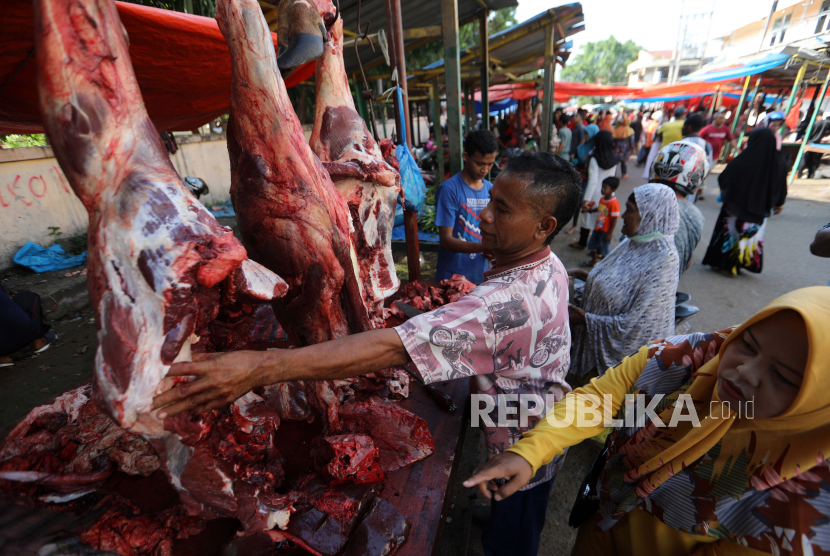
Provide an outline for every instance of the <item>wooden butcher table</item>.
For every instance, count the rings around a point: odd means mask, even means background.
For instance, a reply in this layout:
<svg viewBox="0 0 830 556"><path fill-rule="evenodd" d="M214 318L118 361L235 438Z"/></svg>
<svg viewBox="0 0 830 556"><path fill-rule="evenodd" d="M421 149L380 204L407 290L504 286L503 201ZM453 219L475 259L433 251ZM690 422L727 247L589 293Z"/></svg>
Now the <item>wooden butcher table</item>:
<svg viewBox="0 0 830 556"><path fill-rule="evenodd" d="M439 409L414 380L410 385L410 397L399 404L426 421L435 441L435 452L425 459L388 474L385 480L386 486L380 496L394 505L411 522L411 531L404 545L395 552L395 556L421 556L437 554L449 505L449 495L456 479L456 472L467 427L469 384L467 378L437 385L438 389L450 395L458 408L453 414ZM57 554L92 554L88 547L78 546L73 533L90 525L104 512L100 509L80 516L67 512L58 512L45 508L28 508L0 500L0 554L11 556L36 556L45 545L56 543L63 548ZM154 513L176 503L176 495L160 471L149 477L132 477L117 472L102 486L102 490L116 492L137 505L145 513ZM176 542L174 556L208 556L217 554L223 545L233 538L238 522L228 519L209 521L206 530L194 537ZM294 439L301 452L311 439L306 429L296 428ZM281 426L290 437L292 428L290 421ZM40 554L56 554L48 549Z"/></svg>

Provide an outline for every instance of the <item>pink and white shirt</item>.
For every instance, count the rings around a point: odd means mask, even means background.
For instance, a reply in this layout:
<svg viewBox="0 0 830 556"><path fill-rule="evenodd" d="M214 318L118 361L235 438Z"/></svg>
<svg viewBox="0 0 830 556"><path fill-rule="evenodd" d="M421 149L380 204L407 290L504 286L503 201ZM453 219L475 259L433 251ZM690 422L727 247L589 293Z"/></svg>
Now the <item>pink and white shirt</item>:
<svg viewBox="0 0 830 556"><path fill-rule="evenodd" d="M538 416L529 416L526 428L519 422L520 402L533 410L537 400L549 407L571 390L565 379L570 363L570 336L568 312L568 276L560 260L548 248L509 265L497 267L484 274L484 282L458 301L411 319L396 329L417 370L427 383L470 377L472 394L486 394L493 403L493 408L489 413L492 427L482 418L488 454L500 454L521 438L521 434L533 427L545 413L545 408L538 406ZM523 491L551 479L564 463L564 454L539 470ZM487 407L479 400L479 407Z"/></svg>

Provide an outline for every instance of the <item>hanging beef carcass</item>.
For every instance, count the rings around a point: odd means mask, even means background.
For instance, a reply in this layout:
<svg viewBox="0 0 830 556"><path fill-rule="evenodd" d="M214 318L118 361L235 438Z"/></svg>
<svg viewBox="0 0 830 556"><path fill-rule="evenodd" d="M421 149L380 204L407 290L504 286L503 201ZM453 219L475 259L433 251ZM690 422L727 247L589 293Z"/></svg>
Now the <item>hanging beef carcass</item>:
<svg viewBox="0 0 830 556"><path fill-rule="evenodd" d="M217 21L230 49L232 64L231 118L228 131L228 144L231 166L231 195L241 235L251 257L283 277L290 287L286 296L274 305L276 316L296 345L309 345L371 328L356 276L348 207L333 185L327 173L309 147L278 70L271 35L258 4L254 1L220 0L217 4Z"/></svg>
<svg viewBox="0 0 830 556"><path fill-rule="evenodd" d="M400 284L395 269L391 246L396 206L401 189L399 172L384 160L381 149L355 108L346 73L343 55L343 18L334 19L336 11L330 0L315 0L323 22L334 21L329 27L322 56L316 60L316 101L315 122L309 145L326 167L335 185L348 204L355 233L355 242L364 302L376 327L383 327L386 314L384 300L396 292Z"/></svg>
<svg viewBox="0 0 830 556"><path fill-rule="evenodd" d="M246 258L246 249L183 187L146 112L129 59L126 35L112 0L35 0L39 92L45 128L56 155L74 191L84 203L90 215L88 238L90 295L98 330L98 347L95 360L94 395L98 405L124 427L146 435L158 453L161 465L193 515L239 517L247 527L265 527L284 507L283 501L268 497L283 479L280 461L272 442L280 417L257 396L251 393L227 408L198 416L181 415L162 424L151 411L153 397L171 385L165 375L172 362L190 358L191 345L206 334L221 305L245 313L245 307L284 295L289 287L274 273Z"/></svg>

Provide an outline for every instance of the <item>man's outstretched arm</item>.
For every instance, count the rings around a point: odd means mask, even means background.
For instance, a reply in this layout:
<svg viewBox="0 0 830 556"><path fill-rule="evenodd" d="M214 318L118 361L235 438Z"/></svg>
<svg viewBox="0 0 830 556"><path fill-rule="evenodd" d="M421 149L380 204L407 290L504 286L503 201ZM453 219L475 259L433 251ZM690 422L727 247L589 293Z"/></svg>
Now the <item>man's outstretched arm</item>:
<svg viewBox="0 0 830 556"><path fill-rule="evenodd" d="M256 387L294 380L345 379L408 363L410 358L396 331L390 328L365 332L298 349L262 351L244 351L208 354L194 354L192 362L183 362L172 365L167 376L196 376L195 380L180 384L155 398L153 409L163 408L158 415L162 419L187 411L201 413L232 403Z"/></svg>

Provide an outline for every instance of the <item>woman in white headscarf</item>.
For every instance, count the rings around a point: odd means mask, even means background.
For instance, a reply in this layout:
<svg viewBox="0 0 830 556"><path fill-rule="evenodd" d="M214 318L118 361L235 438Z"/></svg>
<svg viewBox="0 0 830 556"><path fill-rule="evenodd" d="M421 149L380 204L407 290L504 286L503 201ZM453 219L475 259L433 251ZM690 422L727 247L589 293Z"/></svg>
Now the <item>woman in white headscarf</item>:
<svg viewBox="0 0 830 556"><path fill-rule="evenodd" d="M662 147L662 141L655 136L656 131L662 123L664 115L662 111L658 111L653 114L649 123L646 129L647 135L646 146L650 146L650 148L643 175L644 179L649 179L649 175L652 164Z"/></svg>
<svg viewBox="0 0 830 556"><path fill-rule="evenodd" d="M622 359L652 341L670 336L674 333L674 318L675 296L677 289L679 260L673 237L679 228L679 215L676 195L668 186L650 182L635 189L627 201L623 221L622 233L627 236L610 255L601 261L590 274L581 269L569 269L569 275L586 281L581 309L572 305L570 319L572 333L571 372L580 377L596 369L601 376L607 368L617 366Z"/></svg>

